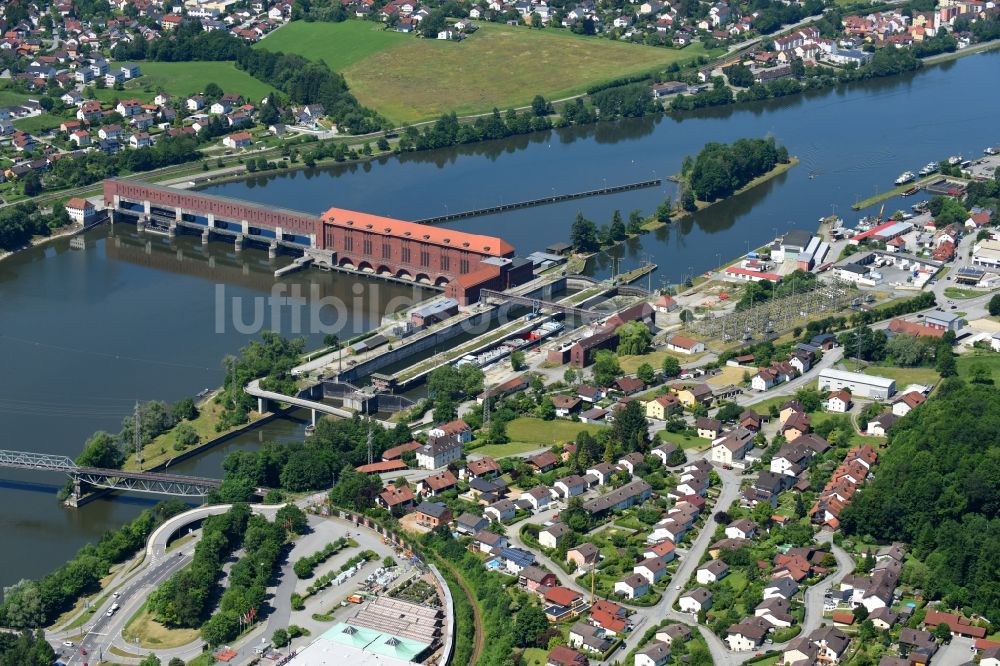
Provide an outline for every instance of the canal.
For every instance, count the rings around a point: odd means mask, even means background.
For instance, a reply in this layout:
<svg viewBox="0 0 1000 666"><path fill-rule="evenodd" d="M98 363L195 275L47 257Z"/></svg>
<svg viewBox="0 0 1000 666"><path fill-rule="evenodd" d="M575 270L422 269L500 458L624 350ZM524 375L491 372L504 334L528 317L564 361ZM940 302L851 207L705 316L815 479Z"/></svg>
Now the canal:
<svg viewBox="0 0 1000 666"><path fill-rule="evenodd" d="M1000 140L991 114L1000 102L1000 53L968 57L907 76L754 105L706 111L683 118L647 118L551 132L356 165L265 177L213 187L207 191L317 213L332 205L410 219L536 197L670 175L706 142L772 135L802 161L799 166L744 195L702 211L693 218L632 241L614 250L623 271L650 257L661 266L652 283L676 282L762 243L790 227L814 228L818 218L835 210L851 224L859 216L848 209L854 201L890 187L898 173L959 152L969 159ZM271 294L274 267L259 248L239 254L222 242L203 247L196 237L138 237L133 228L120 226L87 234L87 250L72 250L65 238L0 262L0 420L6 447L76 456L85 438L98 428L116 432L136 400L175 400L221 383L221 360L251 340L254 300ZM149 501L132 497L97 502L78 511L63 510L53 496L63 481L56 476L0 470L0 528L9 547L0 551L0 585L44 574L101 533L136 514ZM565 239L577 211L601 224L609 221L614 210L651 212L673 189L667 186L454 222L454 228L503 236L523 254ZM362 288L340 274L309 271L289 275L282 283L307 295L315 284L314 303L333 298L348 304L341 338L376 326L384 310L426 296L399 285L365 281ZM290 440L302 437L302 422L281 419L178 469L190 473L218 476L224 453L269 439ZM295 333L292 310L283 308L264 325ZM600 255L587 270L599 276L611 272L611 255ZM300 327L315 348L323 335L307 324Z"/></svg>

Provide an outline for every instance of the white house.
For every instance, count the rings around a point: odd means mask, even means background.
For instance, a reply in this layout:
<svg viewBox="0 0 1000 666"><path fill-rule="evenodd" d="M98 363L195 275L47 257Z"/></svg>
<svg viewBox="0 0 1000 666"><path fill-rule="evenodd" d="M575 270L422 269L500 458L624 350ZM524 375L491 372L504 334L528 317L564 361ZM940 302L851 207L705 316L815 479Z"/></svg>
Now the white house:
<svg viewBox="0 0 1000 666"><path fill-rule="evenodd" d="M725 532L727 538L738 539L752 539L755 535L755 525L751 520L743 518L732 522L726 527Z"/></svg>
<svg viewBox="0 0 1000 666"><path fill-rule="evenodd" d="M581 494L587 490L587 481L578 475L571 475L558 480L554 483L554 487L557 493L562 497L567 499L574 496Z"/></svg>
<svg viewBox="0 0 1000 666"><path fill-rule="evenodd" d="M634 662L635 666L662 666L668 662L670 658L670 649L665 643L658 641L654 641L635 654Z"/></svg>
<svg viewBox="0 0 1000 666"><path fill-rule="evenodd" d="M662 579L667 573L666 565L663 560L656 558L650 558L643 561L634 566L633 573L642 576L652 585Z"/></svg>
<svg viewBox="0 0 1000 666"><path fill-rule="evenodd" d="M701 586L683 594L678 601L681 611L696 614L703 610L707 610L711 607L712 595L708 590Z"/></svg>
<svg viewBox="0 0 1000 666"><path fill-rule="evenodd" d="M484 516L496 522L502 522L514 518L516 513L516 505L510 500L506 499L502 499L488 506L484 511Z"/></svg>
<svg viewBox="0 0 1000 666"><path fill-rule="evenodd" d="M553 549L557 548L559 543L562 539L570 530L564 523L556 522L540 530L538 540L541 545L547 548Z"/></svg>
<svg viewBox="0 0 1000 666"><path fill-rule="evenodd" d="M548 506L552 499L550 491L546 488L539 486L524 492L519 496L519 500L529 502L535 511L542 510Z"/></svg>
<svg viewBox="0 0 1000 666"><path fill-rule="evenodd" d="M684 354L695 354L705 352L705 345L701 342L686 336L676 335L668 339L667 344L667 350Z"/></svg>
<svg viewBox="0 0 1000 666"><path fill-rule="evenodd" d="M649 583L647 579L638 574L632 574L615 583L614 590L615 594L620 594L629 599L634 599L644 596L649 590Z"/></svg>
<svg viewBox="0 0 1000 666"><path fill-rule="evenodd" d="M727 564L721 560L717 559L713 559L699 567L696 572L696 579L699 584L705 585L709 585L718 581L725 577L728 573L729 568Z"/></svg>
<svg viewBox="0 0 1000 666"><path fill-rule="evenodd" d="M830 394L826 400L825 407L828 412L839 413L845 413L849 411L853 404L850 393L845 390L840 390Z"/></svg>

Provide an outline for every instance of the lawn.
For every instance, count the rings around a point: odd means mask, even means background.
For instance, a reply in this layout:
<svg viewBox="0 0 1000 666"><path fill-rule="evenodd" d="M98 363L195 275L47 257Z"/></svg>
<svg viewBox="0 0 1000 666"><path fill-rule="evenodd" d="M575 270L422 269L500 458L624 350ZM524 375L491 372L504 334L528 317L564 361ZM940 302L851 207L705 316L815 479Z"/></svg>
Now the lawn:
<svg viewBox="0 0 1000 666"><path fill-rule="evenodd" d="M526 648L522 655L522 661L527 666L543 666L547 663L548 655L548 651L538 648Z"/></svg>
<svg viewBox="0 0 1000 666"><path fill-rule="evenodd" d="M669 356L676 358L683 364L692 362L704 354L683 355L664 350L657 350L641 355L632 355L624 356L619 358L619 363L623 371L627 374L634 374L642 363L649 363L656 371L662 367L664 359Z"/></svg>
<svg viewBox="0 0 1000 666"><path fill-rule="evenodd" d="M675 433L664 430L658 432L657 435L662 441L675 443L683 449L687 449L691 448L702 449L708 448L711 444L710 440L689 436L683 433Z"/></svg>
<svg viewBox="0 0 1000 666"><path fill-rule="evenodd" d="M7 89L0 89L0 107L14 106L22 104L29 99L29 96Z"/></svg>
<svg viewBox="0 0 1000 666"><path fill-rule="evenodd" d="M18 129L33 134L39 134L60 126L65 119L59 116L49 113L43 113L39 115L23 118L15 120L13 124Z"/></svg>
<svg viewBox="0 0 1000 666"><path fill-rule="evenodd" d="M122 632L122 636L128 641L134 643L137 639L141 647L149 648L168 649L183 646L197 639L199 635L199 629L169 629L155 620L150 612L143 606L128 622Z"/></svg>
<svg viewBox="0 0 1000 666"><path fill-rule="evenodd" d="M595 424L587 424L558 419L549 421L528 417L521 417L507 423L507 434L511 441L507 444L483 446L470 451L475 454L499 458L512 456L534 450L548 447L557 442L573 441L580 432L585 431L593 434L607 427Z"/></svg>
<svg viewBox="0 0 1000 666"><path fill-rule="evenodd" d="M273 32L254 46L273 52L295 53L316 61L322 60L332 69L338 72L351 65L377 53L416 40L414 36L383 29L383 24L366 21L349 20L341 23L311 22L295 21Z"/></svg>
<svg viewBox="0 0 1000 666"><path fill-rule="evenodd" d="M707 53L699 44L681 50L642 46L576 35L558 30L541 30L484 23L477 32L462 42L410 38L403 44L381 50L350 65L343 72L355 96L364 104L375 109L397 123L429 120L451 111L465 115L528 105L537 93L554 100L581 94L596 83L664 68L672 62L692 60ZM340 31L352 33L357 29L347 23L319 25L329 31L330 41L335 42Z"/></svg>
<svg viewBox="0 0 1000 666"><path fill-rule="evenodd" d="M993 379L995 385L1000 385L1000 354L994 353L968 353L970 354L959 355L956 360L959 374L962 377L968 379L970 368L976 365L982 365L987 367L991 371Z"/></svg>
<svg viewBox="0 0 1000 666"><path fill-rule="evenodd" d="M944 295L949 298L956 299L964 299L975 298L982 295L987 292L981 290L960 288L958 287L947 287L944 291Z"/></svg>
<svg viewBox="0 0 1000 666"><path fill-rule="evenodd" d="M144 61L140 64L142 75L125 86L125 90L119 91L108 88L95 90L96 97L105 103L115 99L136 98L143 102L151 102L160 89L176 97L185 97L203 91L207 84L214 82L226 92L236 93L256 104L273 90L271 86L238 69L233 62L208 62L202 61L180 62L162 62Z"/></svg>
<svg viewBox="0 0 1000 666"><path fill-rule="evenodd" d="M905 368L876 366L872 366L864 369L864 374L885 377L895 380L897 390L902 390L908 385L913 383L924 384L936 384L940 379L939 375L933 368L927 367Z"/></svg>

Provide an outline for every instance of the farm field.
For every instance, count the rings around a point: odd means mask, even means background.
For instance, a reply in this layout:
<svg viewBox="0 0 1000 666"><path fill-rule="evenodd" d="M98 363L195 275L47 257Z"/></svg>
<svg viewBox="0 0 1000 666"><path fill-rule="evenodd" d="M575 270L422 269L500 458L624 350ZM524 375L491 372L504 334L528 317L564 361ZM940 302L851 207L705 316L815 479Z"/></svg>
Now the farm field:
<svg viewBox="0 0 1000 666"><path fill-rule="evenodd" d="M349 20L341 23L295 21L270 34L253 47L275 52L295 53L312 60L322 60L332 69L339 72L351 65L377 53L417 40L414 36L383 29L383 24L366 21Z"/></svg>
<svg viewBox="0 0 1000 666"><path fill-rule="evenodd" d="M560 30L540 30L487 23L463 42L428 39L380 31L368 22L350 21L339 23L289 24L260 42L259 48L300 54L311 59L322 59L334 69L342 72L356 97L396 123L430 120L450 111L466 115L528 105L537 93L552 101L580 94L596 83L663 68L672 63L691 60L708 53L698 44L679 50L628 44L605 39L584 37Z"/></svg>
<svg viewBox="0 0 1000 666"><path fill-rule="evenodd" d="M136 98L143 102L151 102L159 90L163 90L175 97L184 97L203 91L208 83L215 83L225 91L238 94L256 104L271 91L271 86L238 69L233 62L206 62L202 61L182 62L166 62L144 61L140 63L142 75L133 82L126 83L125 90L117 91L110 88L94 90L97 98L106 103L115 99Z"/></svg>

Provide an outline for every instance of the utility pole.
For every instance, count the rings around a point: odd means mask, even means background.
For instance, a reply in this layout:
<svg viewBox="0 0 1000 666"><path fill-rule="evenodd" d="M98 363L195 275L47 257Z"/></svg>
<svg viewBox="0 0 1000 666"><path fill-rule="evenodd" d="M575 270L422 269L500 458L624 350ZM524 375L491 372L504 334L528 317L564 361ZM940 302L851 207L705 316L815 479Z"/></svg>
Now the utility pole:
<svg viewBox="0 0 1000 666"><path fill-rule="evenodd" d="M489 429L491 420L490 401L490 389L486 389L484 393L483 410L483 429Z"/></svg>
<svg viewBox="0 0 1000 666"><path fill-rule="evenodd" d="M140 471L142 471L142 452L140 428L140 414L138 401L136 401L134 409L134 443L136 459Z"/></svg>

